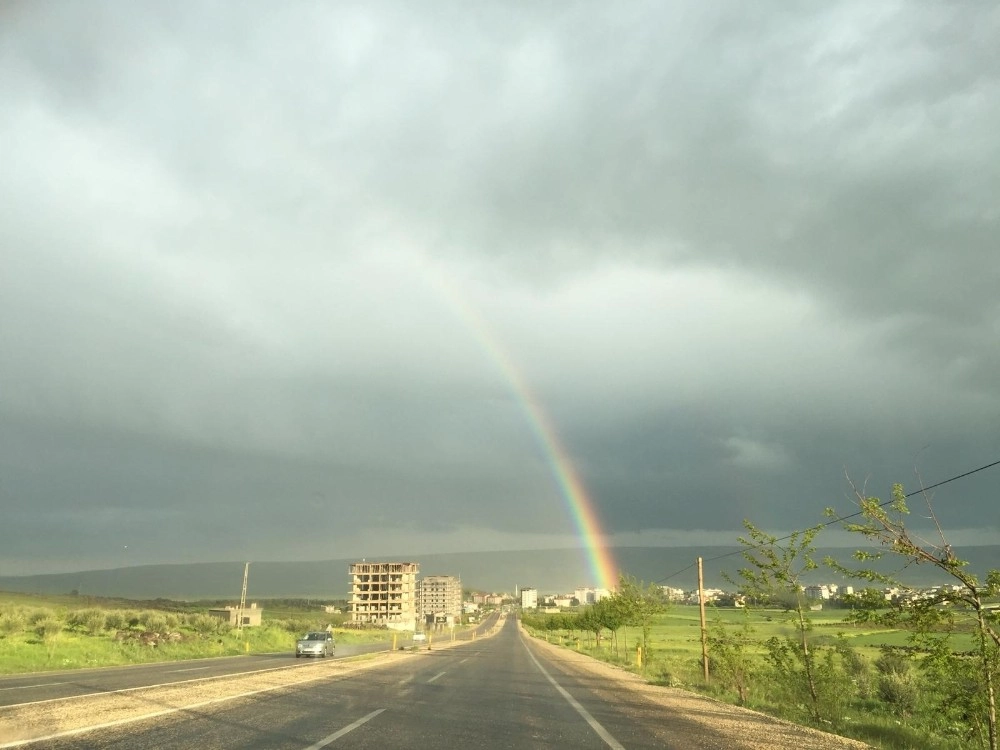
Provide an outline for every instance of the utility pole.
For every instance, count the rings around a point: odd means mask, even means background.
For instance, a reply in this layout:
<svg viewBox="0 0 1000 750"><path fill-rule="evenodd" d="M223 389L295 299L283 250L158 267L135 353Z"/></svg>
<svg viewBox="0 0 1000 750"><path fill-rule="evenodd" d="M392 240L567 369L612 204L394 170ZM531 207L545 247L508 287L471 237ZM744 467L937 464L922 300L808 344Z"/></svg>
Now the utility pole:
<svg viewBox="0 0 1000 750"><path fill-rule="evenodd" d="M237 631L242 631L247 592L248 578L249 562L246 562L245 564L240 603L238 611Z"/></svg>
<svg viewBox="0 0 1000 750"><path fill-rule="evenodd" d="M700 619L702 650L703 672L705 681L709 682L709 665L707 639L707 633L705 607L705 601L703 577L703 561L701 557L697 557Z"/></svg>

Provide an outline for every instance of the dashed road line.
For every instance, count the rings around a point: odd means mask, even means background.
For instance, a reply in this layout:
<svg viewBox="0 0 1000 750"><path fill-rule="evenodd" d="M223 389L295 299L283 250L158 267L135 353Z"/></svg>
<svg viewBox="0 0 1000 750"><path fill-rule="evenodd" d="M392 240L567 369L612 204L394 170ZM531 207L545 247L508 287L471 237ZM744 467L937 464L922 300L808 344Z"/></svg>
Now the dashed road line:
<svg viewBox="0 0 1000 750"><path fill-rule="evenodd" d="M330 744L341 737L358 728L386 710L385 707L374 711L352 723L303 750L318 750Z"/></svg>

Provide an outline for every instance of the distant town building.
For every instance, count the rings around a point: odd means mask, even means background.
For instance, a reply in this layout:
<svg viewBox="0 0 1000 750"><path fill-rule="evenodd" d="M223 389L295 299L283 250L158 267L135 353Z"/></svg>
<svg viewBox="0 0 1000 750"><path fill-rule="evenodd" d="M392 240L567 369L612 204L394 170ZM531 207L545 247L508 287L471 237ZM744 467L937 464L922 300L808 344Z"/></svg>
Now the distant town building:
<svg viewBox="0 0 1000 750"><path fill-rule="evenodd" d="M521 588L521 605L522 609L536 609L538 605L538 593L536 589L532 588Z"/></svg>
<svg viewBox="0 0 1000 750"><path fill-rule="evenodd" d="M581 588L575 590L574 595L580 605L586 605L593 604L603 599L611 597L611 591L601 588Z"/></svg>
<svg viewBox="0 0 1000 750"><path fill-rule="evenodd" d="M703 590L704 596L704 602L707 603L716 601L725 595L724 590L710 588ZM701 602L699 591L695 590L690 593L689 600L690 602L696 604L700 604Z"/></svg>
<svg viewBox="0 0 1000 750"><path fill-rule="evenodd" d="M416 581L420 564L411 562L361 562L350 564L351 590L350 606L351 622L384 626L396 630L416 630L417 602Z"/></svg>
<svg viewBox="0 0 1000 750"><path fill-rule="evenodd" d="M563 608L572 606L573 597L569 595L561 595L553 597L552 602L554 606Z"/></svg>
<svg viewBox="0 0 1000 750"><path fill-rule="evenodd" d="M804 588L804 592L805 598L813 600L829 600L831 596L830 588L826 585L809 585Z"/></svg>
<svg viewBox="0 0 1000 750"><path fill-rule="evenodd" d="M239 626L241 612L239 607L235 606L227 606L223 608L208 609L208 615L214 618L227 622L234 627ZM260 626L262 622L262 608L258 608L257 603L253 601L248 608L242 609L242 627Z"/></svg>
<svg viewBox="0 0 1000 750"><path fill-rule="evenodd" d="M661 588L666 598L670 601L682 601L685 597L685 591L682 589L664 585Z"/></svg>
<svg viewBox="0 0 1000 750"><path fill-rule="evenodd" d="M418 582L419 615L426 625L443 624L453 625L461 622L462 608L462 586L460 577L444 575L440 576L426 576Z"/></svg>

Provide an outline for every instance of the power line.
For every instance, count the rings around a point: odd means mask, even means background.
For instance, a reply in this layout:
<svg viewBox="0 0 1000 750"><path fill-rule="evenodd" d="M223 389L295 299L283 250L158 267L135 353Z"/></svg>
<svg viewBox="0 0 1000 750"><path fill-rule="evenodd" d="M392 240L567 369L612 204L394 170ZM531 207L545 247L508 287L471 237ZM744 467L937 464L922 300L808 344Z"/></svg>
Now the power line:
<svg viewBox="0 0 1000 750"><path fill-rule="evenodd" d="M977 473L1000 465L1000 459L990 463L943 480L929 486L923 486L904 495L904 499L926 492L970 476ZM759 549L764 545L750 545L741 549L704 559L703 562L711 562L741 554L748 549ZM811 528L821 529L862 515L863 511L859 511L843 516L837 517ZM697 563L693 563L657 581L657 584L670 580L695 567ZM776 538L774 542L786 541L799 532L793 532L785 536ZM880 503L878 507L885 507L894 501L890 499Z"/></svg>

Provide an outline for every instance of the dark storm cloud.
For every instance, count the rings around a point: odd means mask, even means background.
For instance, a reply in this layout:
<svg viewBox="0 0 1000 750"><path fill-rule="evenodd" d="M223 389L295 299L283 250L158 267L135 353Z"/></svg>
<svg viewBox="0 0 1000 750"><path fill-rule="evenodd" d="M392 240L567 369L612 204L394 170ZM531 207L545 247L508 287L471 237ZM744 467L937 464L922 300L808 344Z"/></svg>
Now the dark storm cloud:
<svg viewBox="0 0 1000 750"><path fill-rule="evenodd" d="M843 468L885 486L919 468L930 481L990 460L1000 451L1000 265L995 261L999 213L1000 14L983 4L898 7L843 2L818 9L775 4L526 6L189 4L106 3L75 6L12 5L0 26L0 430L4 565L122 564L116 545L145 550L141 562L242 557L248 542L264 557L383 553L441 546L481 548L570 538L566 508L503 361L520 371L564 441L610 531L718 530L722 542L746 515L765 525L804 525L844 497ZM996 526L987 486L972 482L942 499L958 527Z"/></svg>

